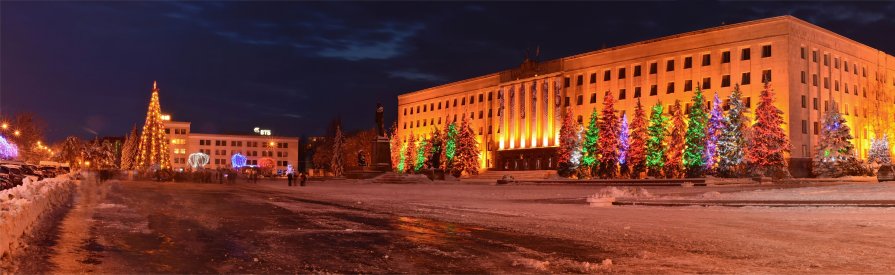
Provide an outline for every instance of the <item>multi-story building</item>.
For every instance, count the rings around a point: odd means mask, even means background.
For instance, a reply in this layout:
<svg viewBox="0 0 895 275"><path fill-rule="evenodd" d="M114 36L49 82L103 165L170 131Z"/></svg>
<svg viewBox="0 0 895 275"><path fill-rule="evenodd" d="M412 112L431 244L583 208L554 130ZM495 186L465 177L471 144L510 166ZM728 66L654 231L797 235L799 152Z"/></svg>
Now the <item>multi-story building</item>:
<svg viewBox="0 0 895 275"><path fill-rule="evenodd" d="M398 135L404 138L414 135L427 135L435 128L443 129L447 123L466 117L480 141L482 168L503 170L555 168L554 152L558 142L562 114L568 110L582 124L593 109L601 110L606 92L616 99L615 108L623 114L632 114L637 101L647 108L660 102L668 106L679 100L685 105L690 102L695 88L700 86L708 102L716 95L725 100L737 84L753 114L764 81L768 81L775 92L776 106L784 112L785 126L792 144L791 165L794 175L804 175L818 139L823 116L835 104L849 122L859 158L867 157L871 138L884 132L895 138L895 60L893 56L791 16L781 16L674 35L542 62L526 60L521 67L400 95L398 99Z"/></svg>
<svg viewBox="0 0 895 275"><path fill-rule="evenodd" d="M257 134L239 135L195 133L190 131L190 122L171 121L170 115L164 115L165 131L169 136L170 142L169 148L172 168L176 170L189 169L188 156L193 153L203 153L209 156L209 162L206 168L232 168L232 156L238 153L246 157L246 165L258 165L260 159L269 158L275 162L274 173L283 173L289 165L296 166L298 163L299 137L285 137ZM270 132L260 132L268 134Z"/></svg>

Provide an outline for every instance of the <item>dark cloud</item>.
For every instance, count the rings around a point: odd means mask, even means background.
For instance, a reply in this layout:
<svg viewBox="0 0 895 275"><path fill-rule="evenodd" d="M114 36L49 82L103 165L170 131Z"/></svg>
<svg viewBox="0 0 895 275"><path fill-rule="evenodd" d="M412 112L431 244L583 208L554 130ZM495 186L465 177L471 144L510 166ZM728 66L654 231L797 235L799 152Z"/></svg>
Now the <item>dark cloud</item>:
<svg viewBox="0 0 895 275"><path fill-rule="evenodd" d="M58 140L67 135L88 135L88 128L100 135L123 135L135 124L142 124L153 79L160 82L162 107L179 120L192 121L197 131L247 132L256 126L270 128L281 135L322 134L330 120L340 116L347 129L373 127L372 114L376 102L381 102L391 109L386 119L394 120L396 95L518 66L525 54L540 46L542 59L551 59L652 38L765 17L791 14L891 54L895 48L891 34L895 32L895 2L571 2L543 3L525 2L437 3L389 2L10 2L0 2L0 107L3 115L32 110L48 121L50 139Z"/></svg>

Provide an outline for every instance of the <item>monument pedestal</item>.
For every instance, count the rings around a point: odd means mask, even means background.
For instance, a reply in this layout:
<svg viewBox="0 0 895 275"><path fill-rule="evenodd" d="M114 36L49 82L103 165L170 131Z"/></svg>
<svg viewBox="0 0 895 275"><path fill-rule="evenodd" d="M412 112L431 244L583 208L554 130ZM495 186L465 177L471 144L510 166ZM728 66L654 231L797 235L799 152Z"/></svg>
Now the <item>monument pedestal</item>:
<svg viewBox="0 0 895 275"><path fill-rule="evenodd" d="M390 144L389 139L385 137L380 136L375 138L372 142L372 148L373 150L371 156L370 167L375 170L382 171L391 171L391 159Z"/></svg>

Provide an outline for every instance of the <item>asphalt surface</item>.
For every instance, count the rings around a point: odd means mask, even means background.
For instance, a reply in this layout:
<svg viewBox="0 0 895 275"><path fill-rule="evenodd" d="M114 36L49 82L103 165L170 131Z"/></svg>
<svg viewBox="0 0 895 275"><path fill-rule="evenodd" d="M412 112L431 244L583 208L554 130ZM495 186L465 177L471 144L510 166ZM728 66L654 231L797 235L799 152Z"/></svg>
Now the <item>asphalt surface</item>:
<svg viewBox="0 0 895 275"><path fill-rule="evenodd" d="M609 255L599 248L571 241L414 217L372 212L350 204L313 199L296 186L294 190L271 189L243 183L234 185L137 182L84 183L70 210L61 211L28 241L32 244L8 266L11 272L30 274L55 273L395 273L495 273L594 272L609 268L609 264L600 265Z"/></svg>

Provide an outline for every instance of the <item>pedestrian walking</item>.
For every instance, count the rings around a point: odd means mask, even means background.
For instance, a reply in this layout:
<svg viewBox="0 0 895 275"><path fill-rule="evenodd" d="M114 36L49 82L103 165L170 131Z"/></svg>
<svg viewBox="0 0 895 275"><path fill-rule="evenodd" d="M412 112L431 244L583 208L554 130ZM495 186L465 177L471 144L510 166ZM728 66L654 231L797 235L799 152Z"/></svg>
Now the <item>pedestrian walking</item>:
<svg viewBox="0 0 895 275"><path fill-rule="evenodd" d="M292 187L291 186L293 185L294 175L293 173L287 173L287 178L288 186Z"/></svg>
<svg viewBox="0 0 895 275"><path fill-rule="evenodd" d="M307 177L304 173L301 173L300 176L300 186L304 186L306 185Z"/></svg>

